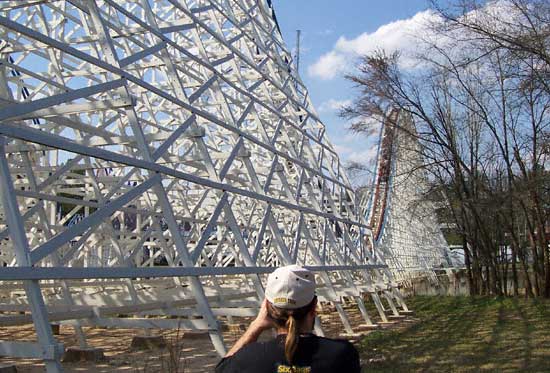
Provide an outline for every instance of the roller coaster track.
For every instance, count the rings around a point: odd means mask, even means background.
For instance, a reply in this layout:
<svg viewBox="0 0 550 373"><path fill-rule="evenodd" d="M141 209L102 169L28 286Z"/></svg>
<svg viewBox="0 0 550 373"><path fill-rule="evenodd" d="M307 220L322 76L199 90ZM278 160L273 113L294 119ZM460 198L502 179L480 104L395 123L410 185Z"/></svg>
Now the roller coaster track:
<svg viewBox="0 0 550 373"><path fill-rule="evenodd" d="M428 181L423 170L418 141L414 136L414 125L411 118L396 110L391 110L387 116L381 130L375 175L365 215L371 227L376 250L380 250L380 255L384 258L397 281L404 282L419 276L427 276L436 284L437 280L434 269L450 269L453 265L449 256L449 248L439 226L433 203L427 197Z"/></svg>
<svg viewBox="0 0 550 373"><path fill-rule="evenodd" d="M386 123L382 126L379 149L377 156L376 177L375 175L374 191L370 205L371 210L368 214L368 220L373 231L375 243L379 241L383 230L386 213L386 207L389 201L391 188L392 167L394 160L394 147L395 127ZM386 120L391 123L396 123L398 116L398 111L391 111Z"/></svg>

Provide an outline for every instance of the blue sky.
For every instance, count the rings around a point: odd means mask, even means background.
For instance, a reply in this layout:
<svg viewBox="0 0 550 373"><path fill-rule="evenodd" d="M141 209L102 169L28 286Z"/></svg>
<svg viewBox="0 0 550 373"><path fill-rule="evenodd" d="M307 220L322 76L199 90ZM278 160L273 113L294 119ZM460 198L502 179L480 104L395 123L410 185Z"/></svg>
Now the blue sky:
<svg viewBox="0 0 550 373"><path fill-rule="evenodd" d="M339 152L343 160L368 161L375 155L373 139L366 139L345 131L346 123L337 116L338 106L349 101L355 94L350 85L343 77L344 71L349 71L359 55L375 48L383 48L392 50L410 47L407 39L409 34L414 33L418 30L420 21L426 18L428 4L426 0L272 0L284 38L290 50L294 50L297 28L302 30L300 73L308 89L314 104L326 126L331 140Z"/></svg>

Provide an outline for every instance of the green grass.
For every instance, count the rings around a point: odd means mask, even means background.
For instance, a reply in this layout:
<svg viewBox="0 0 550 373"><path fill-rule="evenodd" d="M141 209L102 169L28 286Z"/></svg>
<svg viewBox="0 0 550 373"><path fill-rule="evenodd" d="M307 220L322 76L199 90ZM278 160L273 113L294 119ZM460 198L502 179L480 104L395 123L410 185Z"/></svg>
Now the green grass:
<svg viewBox="0 0 550 373"><path fill-rule="evenodd" d="M415 297L408 299L408 306L415 311L418 322L405 324L394 330L375 331L364 338L360 343L359 348L365 372L475 372L482 371L505 372L521 371L528 372L550 372L550 301L503 298L475 297ZM379 362L368 362L371 358Z"/></svg>

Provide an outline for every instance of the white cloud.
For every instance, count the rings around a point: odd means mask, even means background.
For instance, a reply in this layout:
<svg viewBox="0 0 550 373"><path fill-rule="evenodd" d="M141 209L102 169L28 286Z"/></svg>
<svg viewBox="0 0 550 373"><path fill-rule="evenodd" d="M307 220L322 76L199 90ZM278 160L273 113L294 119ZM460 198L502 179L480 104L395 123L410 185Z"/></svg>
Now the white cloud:
<svg viewBox="0 0 550 373"><path fill-rule="evenodd" d="M354 150L350 147L345 145L333 144L334 150L341 156L351 153Z"/></svg>
<svg viewBox="0 0 550 373"><path fill-rule="evenodd" d="M332 79L338 75L342 70L345 66L346 62L345 56L341 53L334 51L332 51L320 57L319 60L312 65L308 67L308 73L310 76L319 77L327 80Z"/></svg>
<svg viewBox="0 0 550 373"><path fill-rule="evenodd" d="M341 110L344 106L348 106L351 105L352 101L350 100L342 100L328 99L330 100L324 102L320 104L318 108L319 112L328 112Z"/></svg>
<svg viewBox="0 0 550 373"><path fill-rule="evenodd" d="M414 61L412 57L418 52L419 44L418 36L423 37L432 36L429 26L430 23L438 20L438 16L429 10L418 13L409 19L395 21L382 26L372 33L364 33L352 39L348 39L344 36L340 37L331 51L323 55L312 65L308 67L308 74L313 77L317 77L326 80L332 79L349 68L358 56L367 54L379 49L383 49L390 53L396 51L400 51L402 56L401 62L404 68L410 68L414 67Z"/></svg>
<svg viewBox="0 0 550 373"><path fill-rule="evenodd" d="M377 147L373 145L368 148L369 149L364 150L360 150L349 153L347 157L346 157L348 161L356 162L363 165L368 165L373 164L376 158L377 154Z"/></svg>

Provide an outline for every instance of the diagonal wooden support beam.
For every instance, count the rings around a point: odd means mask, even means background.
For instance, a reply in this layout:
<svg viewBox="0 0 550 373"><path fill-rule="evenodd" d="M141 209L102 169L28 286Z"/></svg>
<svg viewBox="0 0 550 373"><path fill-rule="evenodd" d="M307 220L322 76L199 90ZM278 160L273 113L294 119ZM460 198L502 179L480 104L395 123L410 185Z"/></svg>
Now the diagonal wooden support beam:
<svg viewBox="0 0 550 373"><path fill-rule="evenodd" d="M132 189L118 198L110 202L89 216L85 218L79 223L69 228L33 250L30 255L31 263L35 264L56 250L75 237L83 233L89 229L103 222L110 215L152 187L160 181L160 176L157 174L136 187Z"/></svg>

